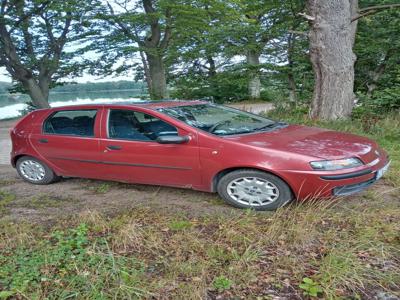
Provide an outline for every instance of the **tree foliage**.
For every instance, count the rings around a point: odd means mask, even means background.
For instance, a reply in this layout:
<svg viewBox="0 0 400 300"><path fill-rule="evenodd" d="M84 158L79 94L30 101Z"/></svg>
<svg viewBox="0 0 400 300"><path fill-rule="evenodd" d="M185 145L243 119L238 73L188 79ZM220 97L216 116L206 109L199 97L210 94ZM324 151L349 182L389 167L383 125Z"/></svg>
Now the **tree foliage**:
<svg viewBox="0 0 400 300"><path fill-rule="evenodd" d="M90 27L90 13L97 2L93 0L86 1L72 0L59 1L47 0L1 0L0 15L0 66L4 66L17 84L16 88L21 89L28 93L36 107L48 107L49 89L68 76L76 76L80 74L84 60L82 56L85 51L85 44L91 34Z"/></svg>
<svg viewBox="0 0 400 300"><path fill-rule="evenodd" d="M87 1L67 0L62 2L50 0L1 0L0 29L0 53L1 63L25 91L29 93L39 107L47 104L48 90L68 76L79 76L85 67L87 72L103 76L114 75L127 75L127 79L145 82L151 99L176 98L207 98L218 102L248 100L270 100L282 107L308 107L315 92L314 72L310 60L310 33L313 23L307 13L305 0L272 1L254 0L91 0ZM356 99L358 108L387 111L399 108L400 72L400 7L389 0L351 0L359 9L347 15L349 25L359 22L352 51L357 57L354 70L354 92L346 93ZM15 53L13 59L10 55L13 48Z"/></svg>

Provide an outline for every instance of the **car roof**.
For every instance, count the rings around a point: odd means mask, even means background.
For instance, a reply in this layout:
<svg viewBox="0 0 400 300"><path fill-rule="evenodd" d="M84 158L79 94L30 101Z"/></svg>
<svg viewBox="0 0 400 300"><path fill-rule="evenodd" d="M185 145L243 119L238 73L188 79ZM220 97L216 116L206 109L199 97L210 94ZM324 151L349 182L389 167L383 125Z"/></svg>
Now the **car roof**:
<svg viewBox="0 0 400 300"><path fill-rule="evenodd" d="M103 107L107 108L111 107L114 108L118 107L125 108L129 108L140 107L155 110L162 108L171 107L183 106L192 105L196 105L210 103L203 100L173 100L159 101L153 100L155 101L148 101L144 100L142 101L128 101L120 102L98 103L72 105L53 107L51 108L55 110L60 109L68 109L75 110L79 109L83 107L85 108L90 107L96 108L97 107Z"/></svg>

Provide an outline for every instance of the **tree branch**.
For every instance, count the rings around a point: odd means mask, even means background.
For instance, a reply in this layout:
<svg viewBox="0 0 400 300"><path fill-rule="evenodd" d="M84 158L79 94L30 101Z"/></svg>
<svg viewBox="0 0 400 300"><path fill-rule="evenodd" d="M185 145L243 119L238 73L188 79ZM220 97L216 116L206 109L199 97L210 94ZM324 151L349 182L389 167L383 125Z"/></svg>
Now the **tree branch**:
<svg viewBox="0 0 400 300"><path fill-rule="evenodd" d="M167 47L172 35L172 29L170 25L171 15L171 11L172 10L168 9L166 11L166 24L164 32L164 36L160 44L160 48L163 49L164 49Z"/></svg>
<svg viewBox="0 0 400 300"><path fill-rule="evenodd" d="M151 24L151 35L146 41L153 47L157 46L159 44L161 36L161 32L158 17L154 17L155 11L152 5L152 1L150 0L142 0L143 5L145 12L151 19L150 26Z"/></svg>
<svg viewBox="0 0 400 300"><path fill-rule="evenodd" d="M21 19L17 20L13 25L12 30L11 28L10 33L16 29L18 29L21 23L27 18L29 18L36 14L39 14L44 11L46 7L50 2L51 1L46 1L42 3L42 5L34 7L29 13L24 15Z"/></svg>
<svg viewBox="0 0 400 300"><path fill-rule="evenodd" d="M117 15L115 14L114 10L109 2L107 2L107 5L109 9L111 16L113 16L113 20L109 19L108 20L112 25L116 25L117 26L123 31L126 36L130 38L135 42L136 42L140 45L141 45L141 41L140 41L139 37L136 32L132 33L130 29L124 23L119 20Z"/></svg>
<svg viewBox="0 0 400 300"><path fill-rule="evenodd" d="M360 9L359 10L359 14L355 16L353 16L351 22L353 22L359 19L369 15L374 14L382 10L397 8L400 8L400 4L388 4L386 5L380 5L372 6Z"/></svg>

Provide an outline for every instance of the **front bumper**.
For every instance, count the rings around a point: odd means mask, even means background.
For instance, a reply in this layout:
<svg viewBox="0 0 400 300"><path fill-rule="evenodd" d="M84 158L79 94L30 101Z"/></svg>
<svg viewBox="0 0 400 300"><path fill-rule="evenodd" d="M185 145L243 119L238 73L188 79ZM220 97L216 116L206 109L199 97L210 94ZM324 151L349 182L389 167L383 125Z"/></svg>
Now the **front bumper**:
<svg viewBox="0 0 400 300"><path fill-rule="evenodd" d="M301 200L318 197L347 196L362 191L380 179L382 175L379 171L388 167L390 162L386 156L373 167L367 165L357 168L351 172L341 173L338 171L333 172L315 171L304 172L300 171L284 171L281 175L290 185L297 198Z"/></svg>

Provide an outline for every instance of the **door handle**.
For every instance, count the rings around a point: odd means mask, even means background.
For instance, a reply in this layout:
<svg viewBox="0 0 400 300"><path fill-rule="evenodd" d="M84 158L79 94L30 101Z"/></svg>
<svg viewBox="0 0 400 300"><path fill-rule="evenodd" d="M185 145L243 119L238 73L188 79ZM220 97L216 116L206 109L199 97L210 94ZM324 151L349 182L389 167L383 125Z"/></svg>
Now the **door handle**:
<svg viewBox="0 0 400 300"><path fill-rule="evenodd" d="M48 143L48 139L44 139L43 137L43 139L39 139L39 143Z"/></svg>
<svg viewBox="0 0 400 300"><path fill-rule="evenodd" d="M120 150L123 148L121 146L111 145L107 145L107 149L112 150Z"/></svg>

